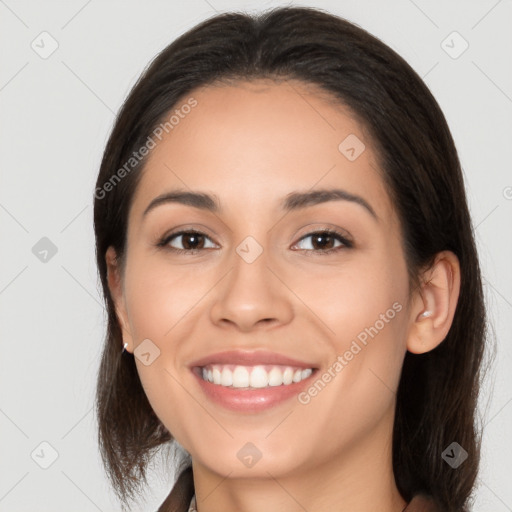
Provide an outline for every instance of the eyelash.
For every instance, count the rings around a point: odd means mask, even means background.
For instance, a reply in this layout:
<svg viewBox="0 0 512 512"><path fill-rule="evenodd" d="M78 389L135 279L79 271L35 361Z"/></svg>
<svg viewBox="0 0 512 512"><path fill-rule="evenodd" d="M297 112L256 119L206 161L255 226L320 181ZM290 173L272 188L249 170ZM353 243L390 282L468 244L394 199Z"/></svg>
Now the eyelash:
<svg viewBox="0 0 512 512"><path fill-rule="evenodd" d="M353 248L353 242L347 239L344 235L337 231L332 229L323 229L311 232L303 236L298 242L298 243L305 239L314 235L322 234L325 235L332 236L342 243L344 245L326 250L299 249L299 250L308 253L315 253L319 255L325 255L333 253L343 249L348 249ZM191 234L203 236L209 238L206 234L195 230L191 229L189 230L182 230L165 236L157 243L157 247L172 251L177 254L194 254L203 249L179 249L168 246L169 242L173 239L185 234Z"/></svg>

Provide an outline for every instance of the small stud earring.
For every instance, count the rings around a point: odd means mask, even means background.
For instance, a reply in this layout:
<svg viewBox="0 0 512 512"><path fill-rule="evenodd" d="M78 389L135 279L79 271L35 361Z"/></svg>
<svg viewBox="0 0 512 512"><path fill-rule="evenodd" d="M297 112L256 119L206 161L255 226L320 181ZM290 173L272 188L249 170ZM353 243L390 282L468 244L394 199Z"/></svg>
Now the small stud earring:
<svg viewBox="0 0 512 512"><path fill-rule="evenodd" d="M124 350L125 352L127 345L128 347L128 343L125 343L123 347L122 353L124 353Z"/></svg>
<svg viewBox="0 0 512 512"><path fill-rule="evenodd" d="M432 311L426 310L419 315L421 317L430 317L432 315Z"/></svg>

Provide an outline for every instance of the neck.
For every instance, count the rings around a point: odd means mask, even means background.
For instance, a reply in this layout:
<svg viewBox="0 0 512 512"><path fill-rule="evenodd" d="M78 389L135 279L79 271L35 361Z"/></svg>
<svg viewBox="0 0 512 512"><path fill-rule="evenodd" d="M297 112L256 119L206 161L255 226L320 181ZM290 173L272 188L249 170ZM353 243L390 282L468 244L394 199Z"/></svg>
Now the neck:
<svg viewBox="0 0 512 512"><path fill-rule="evenodd" d="M384 441L391 439L392 421L382 423L364 439L360 439L351 447L331 456L322 464L295 469L291 472L272 473L265 472L269 477L249 478L231 478L227 475L219 475L195 460L192 460L198 512L214 512L220 510L236 510L246 512L261 512L261 510L279 510L285 512L323 511L354 512L369 512L377 509L381 512L402 512L407 504L398 491L393 474L391 444Z"/></svg>

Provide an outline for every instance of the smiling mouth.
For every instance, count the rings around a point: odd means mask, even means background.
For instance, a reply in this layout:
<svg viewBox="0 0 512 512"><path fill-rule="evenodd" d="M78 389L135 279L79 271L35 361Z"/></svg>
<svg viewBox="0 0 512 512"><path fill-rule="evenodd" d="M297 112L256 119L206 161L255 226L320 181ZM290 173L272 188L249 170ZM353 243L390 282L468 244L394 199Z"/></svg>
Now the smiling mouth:
<svg viewBox="0 0 512 512"><path fill-rule="evenodd" d="M282 386L289 386L309 378L316 369L314 368L304 368L287 365L257 365L251 366L228 364L209 364L205 366L195 367L193 370L202 380L218 386L235 389L258 389Z"/></svg>

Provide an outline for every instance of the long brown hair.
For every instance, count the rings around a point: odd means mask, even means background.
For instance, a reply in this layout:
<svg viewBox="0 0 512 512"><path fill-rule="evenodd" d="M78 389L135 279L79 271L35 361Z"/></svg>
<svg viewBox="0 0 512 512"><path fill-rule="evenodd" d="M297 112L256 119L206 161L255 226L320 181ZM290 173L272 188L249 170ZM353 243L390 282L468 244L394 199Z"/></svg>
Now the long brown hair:
<svg viewBox="0 0 512 512"><path fill-rule="evenodd" d="M142 388L132 353L121 353L122 336L107 283L106 249L113 245L122 263L125 250L128 212L145 160L136 161L120 180L112 179L174 107L196 88L217 82L269 78L277 80L295 79L316 85L352 110L371 135L384 179L401 221L406 259L412 284L418 281L419 270L428 266L439 251L451 250L458 256L461 269L461 289L453 323L444 341L436 349L421 355L406 353L397 395L393 440L393 467L397 486L406 502L419 492L431 495L446 512L465 510L471 497L479 466L480 438L476 415L486 334L486 317L479 264L458 155L443 113L426 85L406 61L380 40L345 19L314 8L282 7L254 16L242 13L225 13L213 17L192 28L159 53L139 79L122 106L105 149L95 189L94 218L97 263L108 314L106 338L97 383L97 410L100 450L107 472L124 506L144 487L148 463L155 451L173 439L153 411ZM194 492L191 467L187 464L161 510L185 511ZM455 470L443 460L442 453L455 440L468 454L468 459Z"/></svg>

